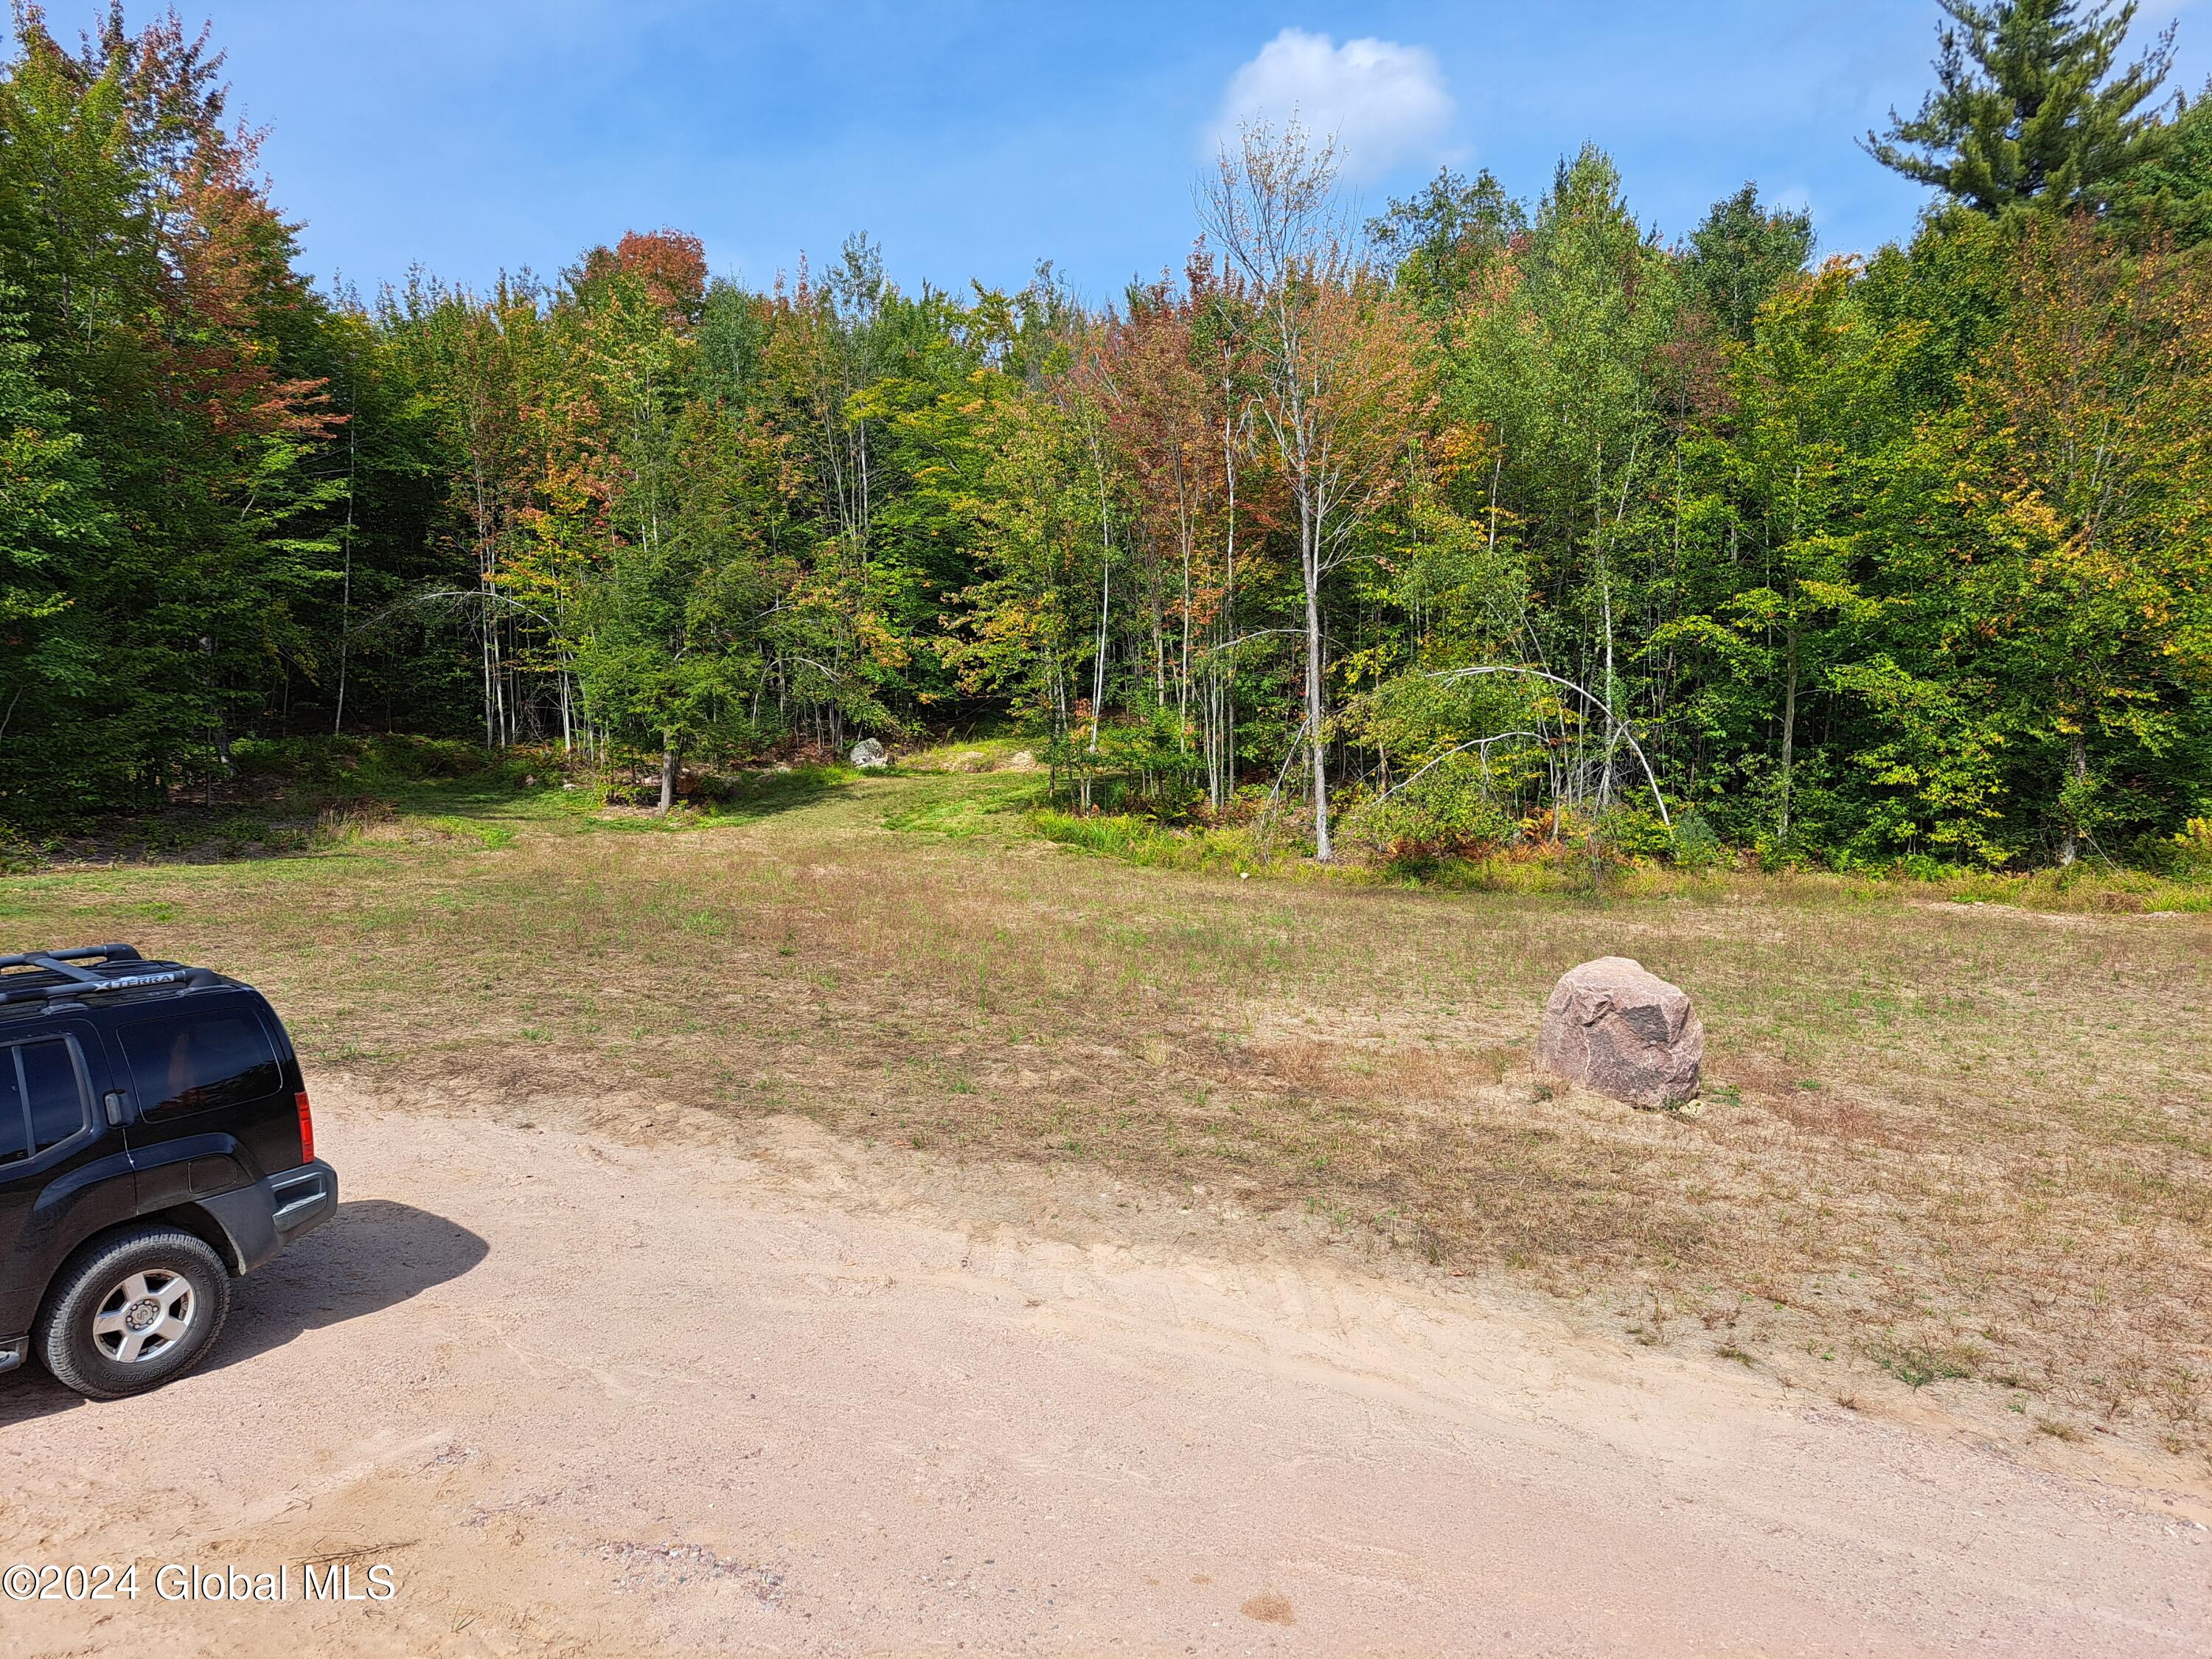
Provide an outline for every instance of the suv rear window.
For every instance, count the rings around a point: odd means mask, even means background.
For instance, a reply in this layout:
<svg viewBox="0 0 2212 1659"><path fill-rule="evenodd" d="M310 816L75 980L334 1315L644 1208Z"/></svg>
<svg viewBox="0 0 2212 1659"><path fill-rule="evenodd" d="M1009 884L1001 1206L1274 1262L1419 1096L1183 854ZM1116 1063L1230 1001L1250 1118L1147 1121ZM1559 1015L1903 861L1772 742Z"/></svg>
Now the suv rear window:
<svg viewBox="0 0 2212 1659"><path fill-rule="evenodd" d="M278 1092L282 1077L274 1048L257 1018L242 1012L197 1017L182 1015L125 1027L119 1034L143 1119L173 1117L246 1103Z"/></svg>
<svg viewBox="0 0 2212 1659"><path fill-rule="evenodd" d="M69 1042L64 1039L50 1039L0 1048L0 1164L24 1159L70 1138L88 1122L88 1101Z"/></svg>

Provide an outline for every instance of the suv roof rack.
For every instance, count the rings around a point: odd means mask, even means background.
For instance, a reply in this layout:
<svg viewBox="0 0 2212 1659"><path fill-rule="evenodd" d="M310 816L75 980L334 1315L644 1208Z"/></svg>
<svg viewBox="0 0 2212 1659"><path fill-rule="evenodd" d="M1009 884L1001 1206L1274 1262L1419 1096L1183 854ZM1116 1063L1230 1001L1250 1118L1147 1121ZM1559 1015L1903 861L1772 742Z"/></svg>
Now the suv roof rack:
<svg viewBox="0 0 2212 1659"><path fill-rule="evenodd" d="M132 971L130 965L147 963L140 951L127 944L107 945L0 957L0 1005L81 996L89 994L173 985L189 988L221 983L210 969L167 963L147 964L147 971ZM91 963L121 968L124 971L96 972Z"/></svg>

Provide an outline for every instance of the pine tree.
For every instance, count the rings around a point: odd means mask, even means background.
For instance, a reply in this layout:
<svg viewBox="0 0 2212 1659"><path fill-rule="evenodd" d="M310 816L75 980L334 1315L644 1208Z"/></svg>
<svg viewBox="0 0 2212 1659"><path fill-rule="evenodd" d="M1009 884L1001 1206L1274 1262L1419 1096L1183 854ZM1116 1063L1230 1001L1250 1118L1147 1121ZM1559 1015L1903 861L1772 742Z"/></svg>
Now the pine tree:
<svg viewBox="0 0 2212 1659"><path fill-rule="evenodd" d="M2170 235L2179 246L2194 246L2212 240L2212 81L2192 100L2177 97L2175 116L2168 126L2169 142L2158 157L2131 173L2115 192L2112 207L2114 220L2133 228L2139 236Z"/></svg>
<svg viewBox="0 0 2212 1659"><path fill-rule="evenodd" d="M2133 1L2099 0L2085 8L2070 0L1939 0L1949 21L1938 29L1937 85L1909 121L1893 110L1887 134L1868 133L1863 146L1881 163L1979 212L1998 216L2032 204L2101 210L2121 180L2164 152L2172 136L2153 100L2171 67L2173 32L2170 26L2144 54L2115 76L2113 70L2137 9Z"/></svg>

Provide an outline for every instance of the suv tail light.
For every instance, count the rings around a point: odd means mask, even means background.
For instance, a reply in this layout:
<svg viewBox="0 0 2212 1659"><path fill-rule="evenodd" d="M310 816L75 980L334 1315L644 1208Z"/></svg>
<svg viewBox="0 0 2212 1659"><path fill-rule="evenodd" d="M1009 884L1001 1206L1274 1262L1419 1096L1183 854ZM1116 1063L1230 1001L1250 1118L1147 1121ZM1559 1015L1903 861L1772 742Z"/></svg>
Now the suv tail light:
<svg viewBox="0 0 2212 1659"><path fill-rule="evenodd" d="M309 1095L303 1091L295 1094L301 1150L301 1163L312 1162L315 1155L313 1127Z"/></svg>

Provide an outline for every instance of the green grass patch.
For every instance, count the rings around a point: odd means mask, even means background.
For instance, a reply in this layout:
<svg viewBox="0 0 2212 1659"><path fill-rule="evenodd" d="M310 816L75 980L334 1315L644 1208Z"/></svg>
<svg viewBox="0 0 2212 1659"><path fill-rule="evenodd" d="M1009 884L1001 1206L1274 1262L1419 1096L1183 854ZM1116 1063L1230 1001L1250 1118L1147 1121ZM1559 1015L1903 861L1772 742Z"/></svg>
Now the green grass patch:
<svg viewBox="0 0 2212 1659"><path fill-rule="evenodd" d="M1243 828L1182 830L1163 826L1149 820L1119 815L1084 816L1042 807L1029 814L1030 827L1046 840L1135 865L1180 870L1212 870L1249 874L1261 870L1267 862L1257 854L1250 831Z"/></svg>
<svg viewBox="0 0 2212 1659"><path fill-rule="evenodd" d="M425 820L426 826L444 836L457 841L471 841L488 851L512 846L517 833L513 826L455 816L440 816Z"/></svg>
<svg viewBox="0 0 2212 1659"><path fill-rule="evenodd" d="M921 833L967 838L991 833L997 827L989 821L995 809L967 796L933 801L887 813L883 821L887 829L907 833Z"/></svg>
<svg viewBox="0 0 2212 1659"><path fill-rule="evenodd" d="M1873 1349L1870 1355L1883 1370L1916 1391L1938 1381L1970 1378L1973 1374L1963 1356L1917 1345L1896 1346L1881 1344Z"/></svg>
<svg viewBox="0 0 2212 1659"><path fill-rule="evenodd" d="M895 805L880 820L885 828L902 833L933 835L960 839L1020 834L1021 821L1009 815L1033 801L1038 789L1035 781L1019 774L1004 774L986 778L948 780L942 785L902 789Z"/></svg>

